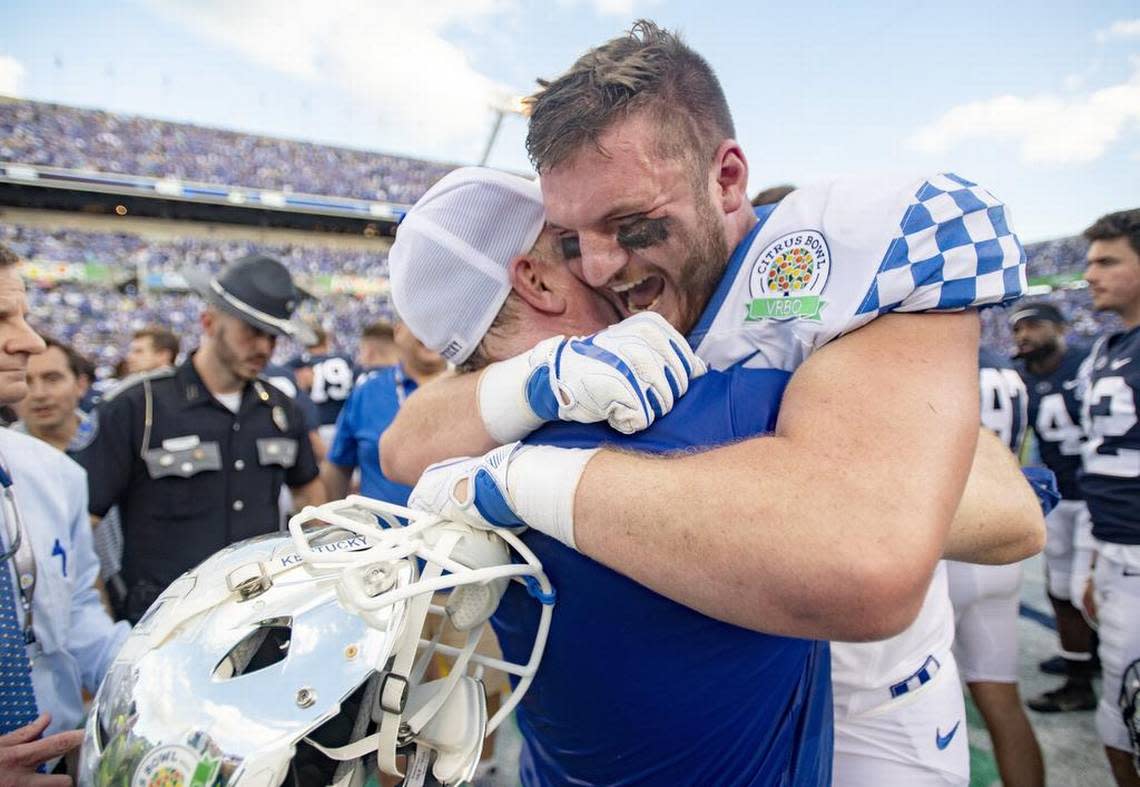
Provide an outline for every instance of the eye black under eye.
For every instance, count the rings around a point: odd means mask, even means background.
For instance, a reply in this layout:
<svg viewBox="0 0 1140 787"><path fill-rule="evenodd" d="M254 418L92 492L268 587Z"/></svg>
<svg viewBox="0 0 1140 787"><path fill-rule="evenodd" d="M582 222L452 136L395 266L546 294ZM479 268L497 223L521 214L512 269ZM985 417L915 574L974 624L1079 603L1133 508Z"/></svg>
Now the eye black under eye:
<svg viewBox="0 0 1140 787"><path fill-rule="evenodd" d="M564 258L568 260L577 258L581 256L579 238L575 236L567 236L560 239L561 252Z"/></svg>
<svg viewBox="0 0 1140 787"><path fill-rule="evenodd" d="M618 229L617 240L624 247L632 249L644 248L662 243L668 238L668 219L663 217L641 219L622 226Z"/></svg>

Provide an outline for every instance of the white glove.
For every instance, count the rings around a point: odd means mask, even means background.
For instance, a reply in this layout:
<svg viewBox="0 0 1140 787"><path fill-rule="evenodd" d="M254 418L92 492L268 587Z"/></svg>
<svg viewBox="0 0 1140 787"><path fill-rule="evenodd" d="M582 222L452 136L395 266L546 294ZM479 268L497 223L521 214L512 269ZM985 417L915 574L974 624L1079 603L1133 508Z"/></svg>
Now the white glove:
<svg viewBox="0 0 1140 787"><path fill-rule="evenodd" d="M522 438L547 421L560 420L590 423L605 421L618 432L630 434L643 430L672 409L677 399L688 391L690 379L704 374L707 368L684 339L661 315L644 311L589 337L555 337L541 342L529 352L487 367L479 382L479 408L489 434L502 444Z"/></svg>
<svg viewBox="0 0 1140 787"><path fill-rule="evenodd" d="M434 464L426 469L409 497L408 507L436 514L448 519L484 529L507 528L516 532L530 526L575 549L573 533L573 504L577 486L586 465L598 449L575 449L525 445L512 443L493 450L481 457L464 457Z"/></svg>

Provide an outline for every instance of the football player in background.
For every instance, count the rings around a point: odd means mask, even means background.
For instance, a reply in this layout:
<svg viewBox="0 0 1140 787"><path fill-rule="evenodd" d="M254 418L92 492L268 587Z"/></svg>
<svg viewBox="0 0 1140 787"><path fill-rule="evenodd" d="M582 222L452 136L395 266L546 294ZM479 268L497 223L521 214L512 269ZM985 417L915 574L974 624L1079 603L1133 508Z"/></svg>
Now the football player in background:
<svg viewBox="0 0 1140 787"><path fill-rule="evenodd" d="M1091 524L1078 480L1083 434L1080 425L1079 370L1089 348L1070 345L1065 340L1066 321L1057 307L1044 302L1021 305L1013 311L1010 321L1017 348L1017 368L1027 388L1029 425L1035 435L1042 462L1054 472L1063 499L1046 518L1047 536L1045 551L1047 592L1056 617L1062 655L1042 663L1042 669L1067 676L1064 685L1027 701L1030 708L1040 712L1082 711L1095 709L1097 702L1091 682L1099 666L1094 660L1095 644L1093 631L1074 603L1079 603L1090 574L1093 551Z"/></svg>
<svg viewBox="0 0 1140 787"><path fill-rule="evenodd" d="M312 325L317 342L287 364L294 372L299 387L306 392L317 408L320 423L319 434L326 449L331 443L336 430L336 421L352 390L355 377L352 360L346 355L333 352L332 333L319 325Z"/></svg>
<svg viewBox="0 0 1140 787"><path fill-rule="evenodd" d="M1137 419L1137 402L1140 395L1140 208L1104 215L1083 233L1090 243L1085 274L1096 310L1118 313L1126 328L1096 341L1082 369L1083 406L1082 419L1086 440L1083 446L1081 486L1090 513L1097 552L1093 578L1096 593L1085 593L1086 610L1098 620L1099 652L1104 677L1095 721L1116 780L1121 787L1140 787L1140 742L1137 737L1140 721L1136 717L1140 682L1124 678L1140 657L1140 424Z"/></svg>
<svg viewBox="0 0 1140 787"><path fill-rule="evenodd" d="M365 376L373 370L394 365L399 361L395 340L394 326L391 322L381 320L367 325L362 331L355 360L357 377L356 384L362 382Z"/></svg>
<svg viewBox="0 0 1140 787"><path fill-rule="evenodd" d="M955 615L954 652L958 667L990 733L1002 783L1011 787L1041 787L1044 783L1044 766L1041 751L1018 694L1018 618L1021 582L1021 563L1002 565L976 565L947 560L950 595ZM982 425L997 435L1015 458L1020 453L1028 419L1026 387L1008 360L984 347L979 354L980 400Z"/></svg>

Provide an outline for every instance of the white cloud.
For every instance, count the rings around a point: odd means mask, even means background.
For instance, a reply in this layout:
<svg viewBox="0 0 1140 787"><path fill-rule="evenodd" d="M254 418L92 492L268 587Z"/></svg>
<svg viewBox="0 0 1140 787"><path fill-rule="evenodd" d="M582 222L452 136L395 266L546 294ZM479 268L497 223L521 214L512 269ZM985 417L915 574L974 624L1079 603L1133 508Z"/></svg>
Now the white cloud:
<svg viewBox="0 0 1140 787"><path fill-rule="evenodd" d="M171 0L150 0L151 7L202 36L240 52L253 62L317 86L347 91L362 109L381 117L388 147L414 147L428 155L456 156L457 151L479 146L485 138L493 97L513 91L477 71L463 50L446 40L442 32L449 27L472 24L512 8L511 0L397 0L381 3L364 0L296 0L284 7L274 0L249 0L238 3L216 0L186 4Z"/></svg>
<svg viewBox="0 0 1140 787"><path fill-rule="evenodd" d="M1132 76L1124 82L1089 92L1062 95L1050 94L1028 97L1009 95L963 104L952 108L938 119L917 131L908 141L913 148L926 153L942 153L959 144L974 140L1011 142L1017 145L1020 157L1024 162L1057 164L1087 162L1097 160L1129 129L1140 128L1140 63L1134 60Z"/></svg>
<svg viewBox="0 0 1140 787"><path fill-rule="evenodd" d="M1140 38L1140 19L1134 19L1132 20L1120 20L1113 23L1109 27L1099 31L1096 34L1097 41L1102 43L1115 38Z"/></svg>
<svg viewBox="0 0 1140 787"><path fill-rule="evenodd" d="M0 55L0 94L12 96L20 96L25 70L24 66L17 59L4 55Z"/></svg>

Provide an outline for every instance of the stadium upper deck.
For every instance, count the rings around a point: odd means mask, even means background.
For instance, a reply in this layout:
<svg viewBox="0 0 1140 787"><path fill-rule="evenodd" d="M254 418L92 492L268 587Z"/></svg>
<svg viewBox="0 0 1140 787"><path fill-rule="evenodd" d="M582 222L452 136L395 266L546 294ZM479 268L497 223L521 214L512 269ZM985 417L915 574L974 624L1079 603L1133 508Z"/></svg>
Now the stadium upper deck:
<svg viewBox="0 0 1140 787"><path fill-rule="evenodd" d="M0 161L82 170L187 180L260 189L410 204L455 165L199 126L25 100L0 100Z"/></svg>

